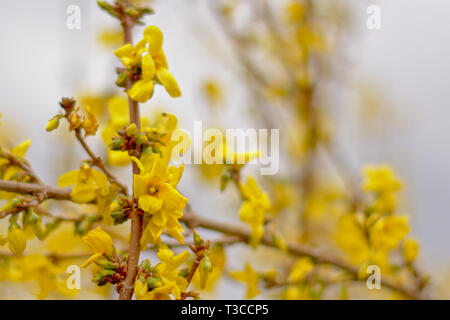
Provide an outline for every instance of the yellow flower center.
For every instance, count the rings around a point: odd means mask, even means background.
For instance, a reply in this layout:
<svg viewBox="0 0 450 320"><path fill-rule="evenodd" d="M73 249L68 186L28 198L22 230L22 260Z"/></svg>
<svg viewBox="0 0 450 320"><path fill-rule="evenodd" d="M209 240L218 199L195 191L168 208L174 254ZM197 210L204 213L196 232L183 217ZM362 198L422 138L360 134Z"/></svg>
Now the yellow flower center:
<svg viewBox="0 0 450 320"><path fill-rule="evenodd" d="M152 195L156 194L159 190L159 186L155 185L157 186L151 186L149 187L149 191L150 195Z"/></svg>

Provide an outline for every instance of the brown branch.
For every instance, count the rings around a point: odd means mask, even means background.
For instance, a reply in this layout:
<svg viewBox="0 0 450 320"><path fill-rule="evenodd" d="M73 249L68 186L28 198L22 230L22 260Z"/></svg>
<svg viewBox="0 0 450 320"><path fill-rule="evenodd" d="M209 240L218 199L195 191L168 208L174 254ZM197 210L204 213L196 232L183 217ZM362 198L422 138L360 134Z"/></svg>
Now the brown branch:
<svg viewBox="0 0 450 320"><path fill-rule="evenodd" d="M0 180L0 190L14 193L25 194L36 194L40 193L45 195L47 199L64 200L71 200L71 188L58 188L50 186L32 183L25 183L21 182L13 181Z"/></svg>
<svg viewBox="0 0 450 320"><path fill-rule="evenodd" d="M140 253L140 241L142 230L142 223L143 225L142 217L134 209L130 215L131 225L129 251L128 253L127 274L120 291L119 299L124 300L129 300L132 298L135 279L137 273ZM132 28L135 23L130 16L123 13L121 16L121 24L123 29L125 42L132 44ZM140 113L138 103L134 101L128 96L129 104L130 122L135 124L140 131L141 126L140 119ZM133 161L133 174L139 174L139 169ZM130 4L130 0L123 0L122 4L126 9ZM126 88L129 90L133 84L133 81L128 80Z"/></svg>
<svg viewBox="0 0 450 320"><path fill-rule="evenodd" d="M358 267L351 264L336 256L331 255L318 248L311 247L303 244L291 243L286 245L288 246L286 252L294 256L311 257L316 263L327 264L337 267L347 272L352 275L357 277L358 273ZM191 228L200 227L235 236L240 238L242 242L248 243L250 238L250 233L246 228L236 225L216 221L202 217L196 214L188 207L181 220ZM424 295L414 290L408 288L388 277L384 276L381 280L382 285L388 288L400 293L406 297L413 299L427 299ZM262 245L273 248L279 249L274 240L269 234L265 234L261 242Z"/></svg>
<svg viewBox="0 0 450 320"><path fill-rule="evenodd" d="M70 260L83 259L87 258L92 254L88 253L74 253L76 254L68 253L69 254L61 253L46 253L48 254L44 254L44 256L51 260L54 264L62 260ZM0 258L6 259L7 258L15 258L16 256L9 252L4 252L0 251Z"/></svg>
<svg viewBox="0 0 450 320"><path fill-rule="evenodd" d="M24 201L15 207L8 210L7 210L0 212L0 219L12 214L15 214L33 207L36 207L42 203L45 199L41 198L39 199L32 199L28 201Z"/></svg>
<svg viewBox="0 0 450 320"><path fill-rule="evenodd" d="M196 257L189 271L189 273L187 279L187 283L188 283L187 287L189 286L195 273L199 266L203 257L196 256Z"/></svg>
<svg viewBox="0 0 450 320"><path fill-rule="evenodd" d="M117 185L121 189L123 193L128 194L127 187L108 169L105 164L101 158L96 156L86 142L82 135L80 128L75 129L75 134L77 139L80 143L84 150L85 150L92 160L93 164L101 170L110 180L112 182Z"/></svg>
<svg viewBox="0 0 450 320"><path fill-rule="evenodd" d="M13 154L7 150L1 148L0 153L0 157L9 160L10 164L15 165L25 171L31 179L32 181L37 183L42 184L42 182L38 176L35 173L27 161L23 159L20 159Z"/></svg>

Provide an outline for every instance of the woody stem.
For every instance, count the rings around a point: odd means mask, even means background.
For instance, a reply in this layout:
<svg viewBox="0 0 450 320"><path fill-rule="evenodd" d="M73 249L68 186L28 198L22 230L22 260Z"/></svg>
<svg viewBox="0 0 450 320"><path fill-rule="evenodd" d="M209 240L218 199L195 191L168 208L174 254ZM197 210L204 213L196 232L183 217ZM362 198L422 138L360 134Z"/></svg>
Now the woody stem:
<svg viewBox="0 0 450 320"><path fill-rule="evenodd" d="M120 290L120 294L119 298L122 300L130 300L133 295L133 290L135 279L137 273L140 253L140 239L142 231L142 218L134 209L130 214L131 226L130 241L128 254L127 273L126 277ZM132 27L134 23L129 15L123 14L121 23L124 34L125 43L132 43ZM129 102L130 122L135 124L139 130L141 126L140 121L140 115L138 103L129 98ZM135 163L133 163L133 180L134 178L134 174L139 174L139 169ZM130 4L129 0L122 0L123 4L126 8ZM133 84L132 80L127 82L127 90L129 90Z"/></svg>
<svg viewBox="0 0 450 320"><path fill-rule="evenodd" d="M75 130L75 135L77 139L80 143L83 148L90 157L92 160L93 164L97 167L109 178L111 182L115 183L121 190L123 192L127 195L127 187L108 169L102 159L96 156L91 149L84 138L83 137L80 129L79 128Z"/></svg>

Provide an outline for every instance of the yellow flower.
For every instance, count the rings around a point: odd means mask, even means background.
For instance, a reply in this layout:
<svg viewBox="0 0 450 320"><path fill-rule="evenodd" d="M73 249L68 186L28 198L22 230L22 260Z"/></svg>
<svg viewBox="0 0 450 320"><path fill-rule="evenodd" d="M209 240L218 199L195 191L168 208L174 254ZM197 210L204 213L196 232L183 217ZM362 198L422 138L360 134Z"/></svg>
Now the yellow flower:
<svg viewBox="0 0 450 320"><path fill-rule="evenodd" d="M23 230L18 227L14 226L9 229L8 234L8 244L9 248L14 255L17 256L21 256L24 251L26 248L26 236Z"/></svg>
<svg viewBox="0 0 450 320"><path fill-rule="evenodd" d="M144 130L148 131L150 135L155 135L161 143L158 147L161 151L164 163L167 166L172 158L176 160L178 156L187 151L190 147L189 135L183 133L183 130L177 127L178 120L176 116L169 113L164 112L162 113L158 113L153 122L149 124L149 128L145 127ZM183 137L178 140L171 139L176 136ZM178 149L174 150L175 146Z"/></svg>
<svg viewBox="0 0 450 320"><path fill-rule="evenodd" d="M66 296L71 297L77 294L78 290L69 290L66 285L66 275L64 272L64 268L58 266L54 264L45 256L38 254L31 254L25 256L11 259L8 269L8 279L12 281L19 281L24 282L37 281L40 290L36 293L37 299L44 299L53 291L55 291Z"/></svg>
<svg viewBox="0 0 450 320"><path fill-rule="evenodd" d="M171 299L170 294L177 300L181 299L181 293L185 291L188 284L186 279L180 276L178 268L190 258L190 253L186 250L176 256L170 249L160 249L158 252L158 257L161 262L156 267L156 271L152 275L153 279L160 279L154 282L156 287L151 290L146 293L143 284L136 284L139 291L139 295L138 299L147 300L166 300Z"/></svg>
<svg viewBox="0 0 450 320"><path fill-rule="evenodd" d="M419 251L419 246L418 242L414 239L406 239L403 245L403 253L405 260L407 263L411 263L415 260L418 255Z"/></svg>
<svg viewBox="0 0 450 320"><path fill-rule="evenodd" d="M120 60L125 67L129 69L139 64L141 60L141 56L146 50L146 43L143 39L134 46L130 44L126 44L120 48L114 51L114 53Z"/></svg>
<svg viewBox="0 0 450 320"><path fill-rule="evenodd" d="M203 88L204 94L206 97L209 103L213 104L213 105L222 103L223 101L223 95L222 90L219 84L214 80L210 79L211 80L206 80L203 84Z"/></svg>
<svg viewBox="0 0 450 320"><path fill-rule="evenodd" d="M379 219L373 226L370 231L370 236L371 242L375 248L380 249L389 250L397 247L400 242L409 232L408 221L406 216L387 216Z"/></svg>
<svg viewBox="0 0 450 320"><path fill-rule="evenodd" d="M0 158L0 166L4 165L6 166L2 178L4 180L13 180L22 179L24 183L29 181L29 177L27 176L20 178L19 179L17 173L22 173L23 169L15 165L11 165L9 160L5 158ZM17 145L11 149L11 154L16 157L20 159L24 159L29 148L31 144L31 140L27 140Z"/></svg>
<svg viewBox="0 0 450 320"><path fill-rule="evenodd" d="M152 154L147 157L143 157L143 163L139 160L133 157L132 159L136 162L140 170L140 175L134 175L133 186L134 194L137 199L140 209L149 214L143 233L141 240L143 250L149 242L153 243L158 242L160 236L165 229L169 235L173 237L181 243L184 243L183 229L178 219L182 217L184 208L189 201L176 190L176 185L182 173L183 167L177 169L173 167L169 171L158 154Z"/></svg>
<svg viewBox="0 0 450 320"><path fill-rule="evenodd" d="M292 286L292 285L287 287L287 288L284 292L282 298L285 300L311 300L312 298L311 293L310 286L306 285L297 286L299 285Z"/></svg>
<svg viewBox="0 0 450 320"><path fill-rule="evenodd" d="M261 292L258 288L259 276L251 266L250 264L246 263L244 271L235 271L230 273L231 277L239 281L245 282L247 285L246 299L251 299L258 295Z"/></svg>
<svg viewBox="0 0 450 320"><path fill-rule="evenodd" d="M148 54L142 58L141 63L141 73L142 77L141 80L136 81L128 92L129 96L134 100L143 103L150 99L153 94L154 83L153 81L155 74L156 70L155 64L151 56Z"/></svg>
<svg viewBox="0 0 450 320"><path fill-rule="evenodd" d="M392 192L396 191L400 189L402 185L395 175L394 171L390 166L386 165L368 165L363 168L364 181L363 184L363 189L367 191L382 193L387 192Z"/></svg>
<svg viewBox="0 0 450 320"><path fill-rule="evenodd" d="M143 35L144 39L142 40L134 47L130 44L125 45L115 51L115 55L119 58L125 67L130 70L139 68L141 71L141 78L135 82L128 92L128 95L134 100L143 103L150 99L152 95L155 81L163 85L168 93L173 97L178 97L182 95L177 82L173 76L168 70L167 60L162 49L163 39L163 35L160 29L155 26L149 26L144 31ZM148 48L146 47L148 43Z"/></svg>
<svg viewBox="0 0 450 320"><path fill-rule="evenodd" d="M338 224L338 228L336 240L339 247L345 252L349 255L351 262L356 264L360 264L364 262L368 258L369 254L369 246L365 237L364 232L361 227L357 222L355 214L344 214L339 220Z"/></svg>
<svg viewBox="0 0 450 320"><path fill-rule="evenodd" d="M82 267L86 267L92 262L100 258L104 255L112 255L115 250L111 236L107 233L100 228L102 227L97 227L97 228L89 231L87 235L82 238L83 242L87 244L87 245L94 254L84 263L83 263Z"/></svg>
<svg viewBox="0 0 450 320"><path fill-rule="evenodd" d="M169 95L175 98L181 96L181 92L177 83L175 79L172 75L168 70L167 60L164 53L162 49L163 39L163 35L160 29L155 26L148 26L144 31L144 38L148 45L148 49L149 53L154 61L155 67L156 77L165 88Z"/></svg>
<svg viewBox="0 0 450 320"><path fill-rule="evenodd" d="M314 268L314 265L310 258L306 257L298 259L292 268L289 275L289 281L292 282L298 282L304 279L309 272Z"/></svg>
<svg viewBox="0 0 450 320"><path fill-rule="evenodd" d="M249 224L251 228L251 242L253 246L257 245L263 236L264 232L264 214L270 207L270 202L266 193L261 190L254 179L250 175L245 185L241 185L241 191L244 201L242 206L239 212L239 216L241 220Z"/></svg>
<svg viewBox="0 0 450 320"><path fill-rule="evenodd" d="M300 22L304 19L306 10L305 6L303 4L296 2L291 2L287 5L286 10L287 16L287 20L292 23L296 23Z"/></svg>
<svg viewBox="0 0 450 320"><path fill-rule="evenodd" d="M99 125L95 116L90 106L85 106L87 116L84 120L82 124L82 127L85 131L86 135L95 135L97 131Z"/></svg>
<svg viewBox="0 0 450 320"><path fill-rule="evenodd" d="M99 197L108 197L110 189L106 175L84 163L80 169L68 172L59 177L58 182L58 187L68 187L72 185L75 185L72 191L71 196L73 201L81 203L89 202Z"/></svg>
<svg viewBox="0 0 450 320"><path fill-rule="evenodd" d="M16 156L16 157L23 158L25 157L28 150L31 144L31 140L26 140L15 147L11 150L12 154Z"/></svg>
<svg viewBox="0 0 450 320"><path fill-rule="evenodd" d="M374 209L379 212L391 212L395 209L396 201L395 192L401 189L402 185L396 176L392 168L387 165L368 165L363 168L364 181L363 184L363 190L375 193L375 199L373 205Z"/></svg>
<svg viewBox="0 0 450 320"><path fill-rule="evenodd" d="M142 279L138 279L135 281L134 288L134 293L136 297L137 300L143 300L146 298L148 291L148 286L146 282Z"/></svg>

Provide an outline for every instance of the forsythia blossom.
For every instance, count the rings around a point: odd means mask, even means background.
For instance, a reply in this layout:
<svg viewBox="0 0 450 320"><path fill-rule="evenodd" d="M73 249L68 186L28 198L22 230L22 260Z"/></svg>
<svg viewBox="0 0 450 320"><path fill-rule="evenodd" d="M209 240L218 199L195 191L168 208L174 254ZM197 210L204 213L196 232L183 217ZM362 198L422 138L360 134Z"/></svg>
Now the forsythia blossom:
<svg viewBox="0 0 450 320"><path fill-rule="evenodd" d="M134 195L138 200L139 208L146 213L144 221L144 228L141 240L142 247L145 248L148 243L154 243L158 242L161 235L165 229L169 235L173 237L181 243L184 243L183 229L178 220L183 214L183 210L186 205L188 200L177 191L176 187L184 169L183 166L176 168L171 165L168 169L159 155L160 154L151 154L151 155L141 158L142 162L133 157L140 170L140 174L134 175L133 185Z"/></svg>
<svg viewBox="0 0 450 320"><path fill-rule="evenodd" d="M160 249L158 252L158 257L161 262L154 267L151 267L149 261L142 263L140 269L144 271L142 275L138 275L138 277L134 287L137 299L142 300L170 300L172 297L178 300L182 299L182 293L186 290L188 283L185 277L181 276L178 268L189 259L190 255L188 251L186 250L176 256L170 249Z"/></svg>
<svg viewBox="0 0 450 320"><path fill-rule="evenodd" d="M270 202L267 194L260 189L253 177L249 176L247 182L247 183L241 186L241 192L244 198L243 204L239 212L239 216L241 220L248 223L251 228L251 242L253 246L257 245L263 236L264 232L264 214L270 207Z"/></svg>
<svg viewBox="0 0 450 320"><path fill-rule="evenodd" d="M59 177L58 182L58 187L67 187L74 185L71 196L74 201L82 203L89 202L99 197L107 197L110 191L108 180L105 174L97 170L92 168L87 163L83 163L80 168L80 169L68 172Z"/></svg>
<svg viewBox="0 0 450 320"><path fill-rule="evenodd" d="M247 285L246 299L251 299L259 294L260 292L259 287L258 289L259 276L249 263L246 263L244 271L235 271L231 272L231 277L239 281L246 283Z"/></svg>
<svg viewBox="0 0 450 320"><path fill-rule="evenodd" d="M163 35L160 29L155 26L149 26L144 30L143 39L134 46L127 44L116 50L115 55L120 59L124 66L138 78L128 92L128 94L133 100L144 103L152 97L155 82L163 85L168 93L173 97L177 97L181 96L181 92L175 79L169 71L166 58L162 48L163 40Z"/></svg>

